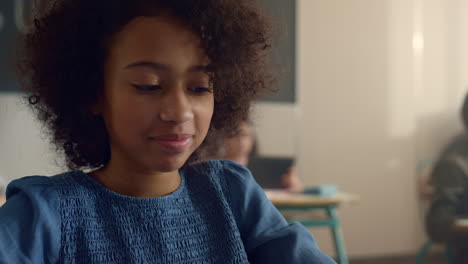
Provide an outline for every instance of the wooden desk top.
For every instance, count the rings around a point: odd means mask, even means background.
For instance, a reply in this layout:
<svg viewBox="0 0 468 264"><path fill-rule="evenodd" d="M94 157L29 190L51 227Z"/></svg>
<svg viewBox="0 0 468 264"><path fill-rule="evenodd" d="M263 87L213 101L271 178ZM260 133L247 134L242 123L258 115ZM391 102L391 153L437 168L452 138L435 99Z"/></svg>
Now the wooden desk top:
<svg viewBox="0 0 468 264"><path fill-rule="evenodd" d="M352 202L359 200L358 196L346 193L339 193L333 196L325 196L311 195L299 193L294 193L282 190L272 189L266 189L265 192L267 196L270 200L275 206L321 206L338 205L343 203Z"/></svg>

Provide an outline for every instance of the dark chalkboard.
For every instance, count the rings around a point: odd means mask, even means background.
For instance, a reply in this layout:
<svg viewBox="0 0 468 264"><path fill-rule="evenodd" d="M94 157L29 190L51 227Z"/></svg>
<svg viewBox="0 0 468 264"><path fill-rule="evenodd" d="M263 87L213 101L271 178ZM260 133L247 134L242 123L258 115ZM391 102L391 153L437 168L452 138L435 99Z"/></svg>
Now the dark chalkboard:
<svg viewBox="0 0 468 264"><path fill-rule="evenodd" d="M296 0L262 0L260 1L265 9L267 15L269 15L272 20L274 29L274 35L271 52L270 61L272 64L273 75L277 81L274 84L277 91L275 94L262 98L260 101L294 103L295 101L295 66L296 58L295 54L296 36L296 24L295 20L296 16Z"/></svg>
<svg viewBox="0 0 468 264"><path fill-rule="evenodd" d="M262 0L260 1L266 12L272 18L274 27L276 32L274 36L270 59L276 81L274 87L279 91L272 95L262 98L261 101L283 102L294 103L295 99L295 13L296 4L295 0ZM0 91L16 91L18 87L13 70L12 62L15 48L14 45L17 34L25 30L25 23L34 0L0 0Z"/></svg>
<svg viewBox="0 0 468 264"><path fill-rule="evenodd" d="M17 36L20 32L24 32L25 28L25 22L32 5L32 0L1 0L0 3L0 91L14 91L18 89L18 85L14 73L13 61L15 53L15 47L14 47Z"/></svg>

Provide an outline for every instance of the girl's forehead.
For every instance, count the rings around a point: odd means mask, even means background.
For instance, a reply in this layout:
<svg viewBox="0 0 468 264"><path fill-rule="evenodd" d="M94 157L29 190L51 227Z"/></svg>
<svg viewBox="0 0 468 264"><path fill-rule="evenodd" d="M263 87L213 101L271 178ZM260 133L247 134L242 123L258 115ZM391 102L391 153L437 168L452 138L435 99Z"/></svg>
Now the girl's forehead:
<svg viewBox="0 0 468 264"><path fill-rule="evenodd" d="M137 17L133 19L127 24L123 28L116 36L110 46L110 53L113 58L113 63L126 64L130 64L139 61L151 61L167 65L175 64L179 65L186 64L190 64L187 68L194 64L199 65L205 65L209 62L204 50L201 46L200 38L185 24L173 17L165 15L164 16L146 17Z"/></svg>
<svg viewBox="0 0 468 264"><path fill-rule="evenodd" d="M168 15L161 15L157 16L138 16L132 19L116 34L115 39L116 42L123 41L132 41L132 39L137 39L146 43L156 44L164 39L166 39L174 43L192 44L193 43L200 44L200 37L186 24L176 17ZM154 40L159 40L154 43L151 42Z"/></svg>

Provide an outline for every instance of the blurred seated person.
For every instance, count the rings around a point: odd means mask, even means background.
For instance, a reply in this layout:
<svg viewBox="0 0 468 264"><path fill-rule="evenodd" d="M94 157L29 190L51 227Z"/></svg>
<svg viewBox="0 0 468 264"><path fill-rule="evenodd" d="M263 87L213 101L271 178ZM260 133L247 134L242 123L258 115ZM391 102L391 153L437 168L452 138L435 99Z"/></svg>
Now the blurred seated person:
<svg viewBox="0 0 468 264"><path fill-rule="evenodd" d="M251 122L247 121L243 121L240 126L237 132L233 135L224 139L223 142L223 150L222 154L223 159L226 159L234 161L242 165L247 167L251 158L256 154L255 134L253 126ZM282 187L290 191L297 192L303 192L303 186L293 165L281 176L281 183Z"/></svg>
<svg viewBox="0 0 468 264"><path fill-rule="evenodd" d="M455 229L455 221L459 218L468 218L468 136L467 132L468 124L468 96L466 96L462 110L462 117L465 127L465 132L454 139L446 148L442 153L431 174L431 180L433 188L430 207L426 216L426 229L431 240L449 244L453 250L453 255L455 263L468 263L468 232L462 232Z"/></svg>

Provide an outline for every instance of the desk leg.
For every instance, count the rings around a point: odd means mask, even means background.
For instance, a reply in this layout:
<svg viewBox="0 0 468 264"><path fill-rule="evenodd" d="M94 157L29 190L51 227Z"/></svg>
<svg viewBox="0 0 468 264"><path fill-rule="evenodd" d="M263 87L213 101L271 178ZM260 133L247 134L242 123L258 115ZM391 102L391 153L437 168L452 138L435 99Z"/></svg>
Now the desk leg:
<svg viewBox="0 0 468 264"><path fill-rule="evenodd" d="M342 233L340 221L338 217L337 216L336 211L334 207L328 207L327 210L328 215L333 222L332 231L332 233L335 245L335 248L339 264L349 264L345 249L345 246Z"/></svg>

